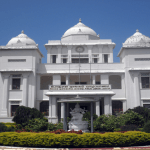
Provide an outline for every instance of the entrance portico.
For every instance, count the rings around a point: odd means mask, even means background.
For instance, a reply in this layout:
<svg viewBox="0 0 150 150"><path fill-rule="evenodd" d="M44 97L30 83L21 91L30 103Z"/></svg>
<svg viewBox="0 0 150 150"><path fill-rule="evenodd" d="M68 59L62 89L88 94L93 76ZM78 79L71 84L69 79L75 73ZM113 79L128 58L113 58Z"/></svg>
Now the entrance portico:
<svg viewBox="0 0 150 150"><path fill-rule="evenodd" d="M112 104L111 95L112 97L115 93L111 90L97 90L75 91L64 91L66 90L60 91L54 90L46 93L46 94L49 98L49 112L48 121L54 123L56 123L61 120L60 119L64 118L64 103L61 102L60 106L58 108L58 101L60 101L63 99L67 99L69 104L69 98L70 99L77 96L78 94L82 99L82 97L86 98L90 98L94 100L95 101L93 107L94 113L96 113L96 115L100 116L101 112L104 112L101 114L112 114ZM66 115L69 114L70 106L66 104L66 109L65 107L66 113ZM104 102L103 107L100 105ZM80 103L87 103L87 101L83 102ZM101 107L103 110L100 110ZM91 107L90 109L87 111L90 111ZM59 112L61 113L58 113Z"/></svg>

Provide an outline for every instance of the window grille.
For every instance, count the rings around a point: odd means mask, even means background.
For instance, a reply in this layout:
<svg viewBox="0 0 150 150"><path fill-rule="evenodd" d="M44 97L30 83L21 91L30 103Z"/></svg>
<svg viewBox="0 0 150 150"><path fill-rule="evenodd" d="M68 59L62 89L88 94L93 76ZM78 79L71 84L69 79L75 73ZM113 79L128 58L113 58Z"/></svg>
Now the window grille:
<svg viewBox="0 0 150 150"><path fill-rule="evenodd" d="M26 59L8 59L8 62L26 62Z"/></svg>

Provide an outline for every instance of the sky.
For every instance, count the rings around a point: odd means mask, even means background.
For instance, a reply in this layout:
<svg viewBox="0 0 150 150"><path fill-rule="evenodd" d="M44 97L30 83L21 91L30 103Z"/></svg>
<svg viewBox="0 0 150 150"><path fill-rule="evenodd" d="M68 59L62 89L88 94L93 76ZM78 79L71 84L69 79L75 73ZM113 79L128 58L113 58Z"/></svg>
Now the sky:
<svg viewBox="0 0 150 150"><path fill-rule="evenodd" d="M137 28L143 34L150 37L150 0L0 0L0 45L6 45L11 38L16 36L20 34L23 29L24 33L34 40L39 46L40 50L44 56L42 59L42 63L47 63L47 51L44 46L50 40L61 40L62 35L70 28L78 23L80 18L82 19L82 23L91 28L98 34L100 35L100 39L110 39L117 45L114 49L114 62L121 62L117 55L126 39L131 36L135 33Z"/></svg>

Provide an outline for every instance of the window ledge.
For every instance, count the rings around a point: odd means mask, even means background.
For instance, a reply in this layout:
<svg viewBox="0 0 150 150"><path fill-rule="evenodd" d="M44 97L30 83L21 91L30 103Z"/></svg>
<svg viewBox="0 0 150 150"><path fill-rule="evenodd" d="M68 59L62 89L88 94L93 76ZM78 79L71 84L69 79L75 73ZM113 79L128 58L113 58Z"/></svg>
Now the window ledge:
<svg viewBox="0 0 150 150"><path fill-rule="evenodd" d="M21 91L23 90L14 89L12 90L8 90L11 91Z"/></svg>

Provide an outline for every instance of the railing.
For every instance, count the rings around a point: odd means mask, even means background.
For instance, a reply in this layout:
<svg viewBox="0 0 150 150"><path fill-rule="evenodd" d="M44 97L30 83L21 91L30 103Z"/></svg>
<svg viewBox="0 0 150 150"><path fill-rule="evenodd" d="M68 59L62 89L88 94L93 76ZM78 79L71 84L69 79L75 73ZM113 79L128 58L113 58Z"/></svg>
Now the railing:
<svg viewBox="0 0 150 150"><path fill-rule="evenodd" d="M102 84L100 85L51 85L49 86L49 90L63 90L61 91L70 90L110 90L111 89L111 85L107 84Z"/></svg>

